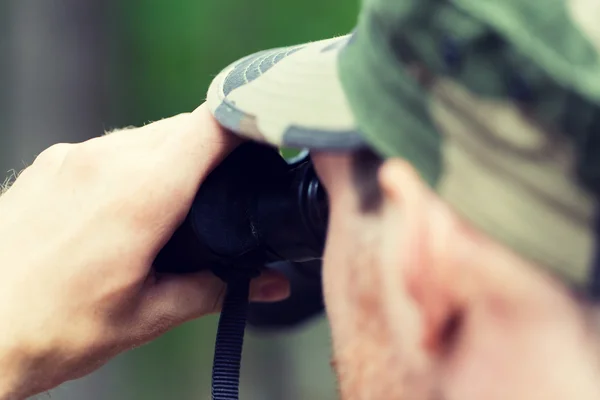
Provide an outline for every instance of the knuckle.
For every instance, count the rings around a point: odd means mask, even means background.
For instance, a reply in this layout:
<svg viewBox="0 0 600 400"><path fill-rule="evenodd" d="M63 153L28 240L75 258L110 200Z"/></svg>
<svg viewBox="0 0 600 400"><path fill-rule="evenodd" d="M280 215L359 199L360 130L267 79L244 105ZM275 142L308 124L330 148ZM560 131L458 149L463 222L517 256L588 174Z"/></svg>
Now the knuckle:
<svg viewBox="0 0 600 400"><path fill-rule="evenodd" d="M96 173L100 165L100 155L95 145L94 147L94 142L86 142L71 148L69 152L64 157L62 165L64 169L77 178L90 178Z"/></svg>
<svg viewBox="0 0 600 400"><path fill-rule="evenodd" d="M56 165L60 165L63 161L74 145L66 143L59 143L51 146L46 149L39 154L34 161L34 165L39 165L41 164L45 166Z"/></svg>

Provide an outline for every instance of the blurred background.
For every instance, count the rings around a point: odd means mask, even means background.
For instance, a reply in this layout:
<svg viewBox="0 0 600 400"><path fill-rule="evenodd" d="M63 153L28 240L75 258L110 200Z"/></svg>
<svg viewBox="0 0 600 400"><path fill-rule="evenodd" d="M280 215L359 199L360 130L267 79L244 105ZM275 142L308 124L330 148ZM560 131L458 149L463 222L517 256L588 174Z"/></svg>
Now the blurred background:
<svg viewBox="0 0 600 400"><path fill-rule="evenodd" d="M329 0L277 1L267 0L126 0L0 0L0 175L8 175L10 170L20 170L52 143L82 141L114 128L141 124L193 109L203 101L210 80L227 64L257 50L317 40L347 33L353 28L358 10L358 0ZM38 398L103 400L108 399L209 399L211 366L217 318L210 317L180 327L155 342L119 357L97 372L81 380L68 383ZM242 370L241 399L336 399L335 384L329 364L330 346L327 322L321 317L291 332L265 335L251 332L247 338Z"/></svg>

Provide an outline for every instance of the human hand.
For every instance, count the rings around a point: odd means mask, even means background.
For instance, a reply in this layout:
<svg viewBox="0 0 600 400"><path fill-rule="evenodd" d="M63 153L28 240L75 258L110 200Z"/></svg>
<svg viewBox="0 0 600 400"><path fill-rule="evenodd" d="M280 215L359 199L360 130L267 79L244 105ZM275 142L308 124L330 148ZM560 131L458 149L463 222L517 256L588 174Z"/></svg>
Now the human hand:
<svg viewBox="0 0 600 400"><path fill-rule="evenodd" d="M18 178L0 199L0 246L2 278L0 282L0 399L19 399L50 389L63 382L88 374L119 353L147 342L185 321L219 310L226 286L209 271L185 276L156 276L151 269L153 260L185 217L201 182L217 164L237 146L238 139L219 128L203 105L190 114L184 114L138 128L120 131L79 144L58 144L43 152ZM284 277L273 273L265 273L253 281L251 291L252 301L276 301L287 297L289 289Z"/></svg>

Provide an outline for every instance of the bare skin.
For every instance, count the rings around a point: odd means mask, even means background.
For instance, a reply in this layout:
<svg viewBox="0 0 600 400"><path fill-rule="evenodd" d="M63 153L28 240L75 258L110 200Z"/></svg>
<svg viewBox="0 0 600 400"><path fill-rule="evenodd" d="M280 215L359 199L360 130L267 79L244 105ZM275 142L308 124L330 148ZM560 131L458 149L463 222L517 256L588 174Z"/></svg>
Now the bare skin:
<svg viewBox="0 0 600 400"><path fill-rule="evenodd" d="M0 242L2 258L2 278L0 282L0 319L3 323L0 333L0 400L22 399L92 372L118 353L147 342L184 322L219 310L224 292L224 284L209 272L189 276L155 276L151 269L152 261L185 216L202 179L240 142L217 126L205 107L201 106L192 113L169 118L140 128L117 132L79 144L59 144L43 152L0 199ZM286 281L281 275L265 274L252 283L251 296L254 301L276 301L287 297L289 289Z"/></svg>
<svg viewBox="0 0 600 400"><path fill-rule="evenodd" d="M351 178L348 154L313 154L316 169L329 193L331 212L324 266L324 288L334 347L334 366L339 378L340 397L344 400L398 399L405 400L534 399L600 399L597 329L592 329L590 316L560 283L472 228L427 189L409 165L399 160L386 161L379 178L385 200L377 213L361 214ZM201 181L239 142L218 128L203 106L196 111L137 129L120 132L82 144L56 146L41 155L0 199L0 238L4 268L0 288L0 319L6 323L0 333L0 399L20 399L89 373L120 352L142 344L188 320L219 310L224 285L211 274L157 279L151 272L151 261L184 216ZM280 275L264 275L252 283L252 300L272 301L287 297L288 285Z"/></svg>
<svg viewBox="0 0 600 400"><path fill-rule="evenodd" d="M328 191L331 204L330 224L324 264L324 282L327 311L331 322L334 350L334 366L339 378L340 397L344 400L400 399L405 400L595 399L600 398L600 372L598 351L598 330L590 327L590 316L561 284L465 223L425 186L410 166L398 159L386 162L380 172L380 182L385 197L380 212L365 215L360 213L355 189L350 179L349 155L313 154L315 166Z"/></svg>

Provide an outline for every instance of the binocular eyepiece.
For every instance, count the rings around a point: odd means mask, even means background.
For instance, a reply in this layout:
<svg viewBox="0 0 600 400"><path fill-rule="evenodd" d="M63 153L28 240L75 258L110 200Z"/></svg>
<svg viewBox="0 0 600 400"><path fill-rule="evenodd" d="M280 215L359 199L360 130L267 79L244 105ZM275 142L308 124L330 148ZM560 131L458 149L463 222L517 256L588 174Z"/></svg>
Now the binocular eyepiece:
<svg viewBox="0 0 600 400"><path fill-rule="evenodd" d="M237 276L256 276L262 267L281 265L288 274L292 288L291 302L298 305L298 300L310 295L311 312L319 311L322 307L320 287L320 261L323 253L328 219L328 203L327 196L315 172L311 161L307 154L288 162L274 148L252 142L247 142L238 147L210 174L202 185L185 220L156 258L154 265L155 271L163 273L186 273L209 269L226 281ZM260 320L262 325L271 325L265 315L257 315L255 319ZM250 311L250 324L254 320ZM303 312L297 307L297 312Z"/></svg>

